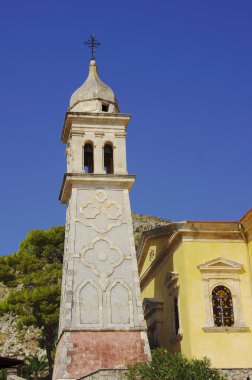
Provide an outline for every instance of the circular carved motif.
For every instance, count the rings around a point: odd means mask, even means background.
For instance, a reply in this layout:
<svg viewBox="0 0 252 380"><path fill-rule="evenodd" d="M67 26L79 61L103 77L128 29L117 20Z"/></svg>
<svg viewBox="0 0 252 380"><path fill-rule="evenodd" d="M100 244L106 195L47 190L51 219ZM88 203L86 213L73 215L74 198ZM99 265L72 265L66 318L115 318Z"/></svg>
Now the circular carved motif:
<svg viewBox="0 0 252 380"><path fill-rule="evenodd" d="M105 261L107 259L107 255L106 252L99 252L98 257L99 260L101 261Z"/></svg>
<svg viewBox="0 0 252 380"><path fill-rule="evenodd" d="M104 191L106 190L100 189L96 190L96 192L95 197L98 202L103 203L107 198L108 197L106 192Z"/></svg>

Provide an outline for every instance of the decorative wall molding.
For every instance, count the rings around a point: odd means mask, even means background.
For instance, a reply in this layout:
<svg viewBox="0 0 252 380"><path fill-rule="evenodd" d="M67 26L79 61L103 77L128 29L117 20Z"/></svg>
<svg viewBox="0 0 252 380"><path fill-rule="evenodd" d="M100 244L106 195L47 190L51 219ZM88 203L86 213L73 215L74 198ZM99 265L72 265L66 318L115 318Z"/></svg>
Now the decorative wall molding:
<svg viewBox="0 0 252 380"><path fill-rule="evenodd" d="M102 203L107 200L108 196L108 193L103 189L96 189L95 194L95 196L94 194L96 200L101 203Z"/></svg>
<svg viewBox="0 0 252 380"><path fill-rule="evenodd" d="M222 257L218 257L218 258L213 259L202 264L198 266L199 270L203 273L207 274L208 273L234 273L232 272L237 273L242 270L243 266L242 264L236 262Z"/></svg>
<svg viewBox="0 0 252 380"><path fill-rule="evenodd" d="M90 200L83 203L80 208L80 213L87 219L95 219L96 217L96 216L100 214L100 209L99 204L94 202L95 201Z"/></svg>
<svg viewBox="0 0 252 380"><path fill-rule="evenodd" d="M246 327L243 320L243 316L241 299L240 286L240 279L239 274L241 274L244 269L242 264L236 262L222 257L218 257L218 258L208 261L198 266L198 268L202 274L203 290L204 294L205 306L205 322L204 331L209 332L209 329L221 329L218 331L223 331L223 327L217 327L214 323L212 301L212 293L213 289L217 286L224 286L228 288L231 292L232 296L234 317L234 325L231 327L235 328Z"/></svg>
<svg viewBox="0 0 252 380"><path fill-rule="evenodd" d="M122 214L122 206L116 201L109 201L105 203L104 204L102 208L102 212L107 215L109 219L117 220Z"/></svg>
<svg viewBox="0 0 252 380"><path fill-rule="evenodd" d="M79 208L82 217L76 220L86 226L93 228L97 232L101 234L105 234L114 228L122 225L128 223L126 220L118 219L122 216L123 208L121 204L115 200L110 200L107 192L103 189L100 188L95 190L94 196L89 199L85 202L81 204Z"/></svg>
<svg viewBox="0 0 252 380"><path fill-rule="evenodd" d="M98 276L105 278L109 276L113 273L114 269L122 263L124 259L123 253L120 248L116 247L111 240L106 237L97 237L91 241L89 245L84 247L79 255L74 255L80 257L84 265L92 269L93 272Z"/></svg>
<svg viewBox="0 0 252 380"><path fill-rule="evenodd" d="M112 327L116 325L119 326L125 326L130 327L134 326L133 311L133 302L132 291L128 284L127 284L121 279L116 279L111 283L106 292L107 308L107 313L108 327ZM115 299L116 303L113 303L113 299L112 294L116 289L118 294L115 294ZM126 295L127 301L122 293L124 288ZM113 319L115 316L117 319ZM122 313L121 318L119 317Z"/></svg>
<svg viewBox="0 0 252 380"><path fill-rule="evenodd" d="M102 313L102 292L100 286L91 279L86 279L80 283L76 290L76 302L75 300L76 308L76 320L77 326L86 325L94 326L92 325L102 326L103 322ZM93 299L96 297L92 297L92 301L90 306L86 297L84 304L81 299L81 293L89 284L97 293L97 300ZM88 289L88 290L90 294L90 289ZM92 310L89 310L91 306ZM89 295L92 296L92 294Z"/></svg>

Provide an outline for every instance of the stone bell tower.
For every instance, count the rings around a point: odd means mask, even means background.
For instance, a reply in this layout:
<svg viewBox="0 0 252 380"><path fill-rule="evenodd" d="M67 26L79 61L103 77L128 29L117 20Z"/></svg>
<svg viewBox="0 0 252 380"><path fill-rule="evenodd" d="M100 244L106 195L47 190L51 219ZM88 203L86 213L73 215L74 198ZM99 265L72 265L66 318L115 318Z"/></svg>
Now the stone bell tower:
<svg viewBox="0 0 252 380"><path fill-rule="evenodd" d="M99 79L96 62L91 59L87 81L71 96L69 109L66 115L62 133L62 142L67 144L66 152L67 158L67 172L64 177L59 200L67 205L64 262L59 331L53 379L78 379L95 372L99 379L99 369L110 369L116 378L117 370L127 367L128 363L148 360L149 350L142 309L129 198L129 192L136 177L127 173L126 160L126 129L131 116L119 112L117 101L112 90Z"/></svg>

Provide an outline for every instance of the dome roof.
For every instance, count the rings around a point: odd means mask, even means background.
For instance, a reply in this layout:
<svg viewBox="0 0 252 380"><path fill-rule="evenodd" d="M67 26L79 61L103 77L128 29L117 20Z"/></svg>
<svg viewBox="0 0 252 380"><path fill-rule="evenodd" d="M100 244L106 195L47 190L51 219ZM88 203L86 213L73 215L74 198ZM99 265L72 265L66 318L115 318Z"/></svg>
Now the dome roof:
<svg viewBox="0 0 252 380"><path fill-rule="evenodd" d="M97 70L96 61L91 60L89 68L89 73L88 77L81 87L76 90L71 97L69 111L78 112L104 112L115 113L119 112L119 110L116 98L112 89L100 80Z"/></svg>

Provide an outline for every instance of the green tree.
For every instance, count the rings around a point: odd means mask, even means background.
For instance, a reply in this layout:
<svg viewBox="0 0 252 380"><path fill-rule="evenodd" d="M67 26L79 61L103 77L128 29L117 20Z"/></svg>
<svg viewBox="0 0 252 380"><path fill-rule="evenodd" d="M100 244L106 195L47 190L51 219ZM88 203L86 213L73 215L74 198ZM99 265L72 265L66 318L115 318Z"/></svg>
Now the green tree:
<svg viewBox="0 0 252 380"><path fill-rule="evenodd" d="M64 227L58 226L45 231L37 229L29 232L23 242L21 242L19 251L15 254L4 258L4 260L8 275L0 274L0 280L9 286L14 284L19 285L9 293L0 304L0 313L11 312L18 316L20 330L31 325L40 328L41 332L40 346L46 349L50 375L52 374L53 366L53 358L58 327L61 286L61 280L63 256L64 244Z"/></svg>
<svg viewBox="0 0 252 380"><path fill-rule="evenodd" d="M200 359L194 359L188 360L181 354L177 354L173 355L163 348L159 348L152 351L152 357L150 361L146 363L137 363L128 367L128 371L126 375L129 380L224 380L224 378L217 369L211 368L210 360L206 358Z"/></svg>
<svg viewBox="0 0 252 380"><path fill-rule="evenodd" d="M31 355L27 357L25 361L25 375L28 375L26 376L35 380L38 380L41 375L44 371L48 369L48 364L46 356L32 355Z"/></svg>

